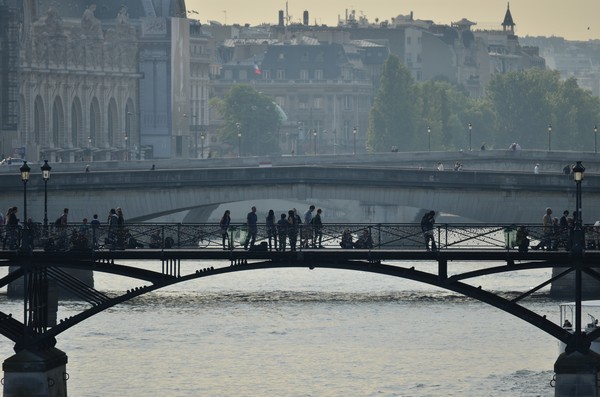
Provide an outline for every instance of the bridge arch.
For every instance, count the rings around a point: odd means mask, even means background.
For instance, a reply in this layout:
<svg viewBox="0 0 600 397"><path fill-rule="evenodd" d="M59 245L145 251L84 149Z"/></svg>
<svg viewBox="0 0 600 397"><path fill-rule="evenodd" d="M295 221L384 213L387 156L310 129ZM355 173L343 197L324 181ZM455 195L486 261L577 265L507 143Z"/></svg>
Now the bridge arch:
<svg viewBox="0 0 600 397"><path fill-rule="evenodd" d="M473 285L463 282L463 280L492 274L548 268L556 264L548 262L524 262L516 266L510 262L504 265L492 266L488 268L447 277L447 259L438 258L438 273L432 273L393 264L387 264L377 259L363 259L376 253L354 252L355 259L334 259L332 256L322 259L324 253L305 251L302 256L282 255L272 259L249 262L242 256L231 260L231 266L199 268L190 273L180 274L179 259L163 258L162 272L151 271L132 266L116 264L114 260L95 260L92 265L89 260L72 260L64 259L37 264L45 268L49 275L63 286L74 281L66 279L60 268L92 268L97 271L136 279L151 283L133 288L118 296L109 297L98 291L80 286L80 297L91 303L91 307L71 317L62 320L55 326L32 336L28 342L23 343L22 336L13 330L23 328L16 319L7 314L0 313L0 333L15 342L15 351L29 346L46 346L55 344L55 337L61 333L96 314L133 298L176 284L207 277L256 270L286 268L304 268L308 269L321 268L366 272L411 280L461 294L502 310L525 321L568 345L574 344L572 334L542 315L537 314L519 303L539 288L534 288L515 298L507 298ZM24 267L18 267L1 280L0 287L24 275ZM587 336L591 341L600 335L600 328ZM569 268L563 275L573 270Z"/></svg>
<svg viewBox="0 0 600 397"><path fill-rule="evenodd" d="M252 200L260 211L268 211L261 204L264 200L273 199L294 200L318 205L321 200L342 200L391 209L403 207L434 210L438 212L461 215L482 223L540 223L545 207L551 207L557 212L575 207L575 183L563 174L504 173L479 171L444 172L382 167L291 166L285 167L206 168L132 171L116 172L78 172L53 174L52 184L48 184L50 211L59 212L65 205L69 207L71 219L82 219L94 213L105 213L113 205L126 209L127 221L152 220L156 215L244 200ZM584 193L584 220L591 221L590 217L600 214L600 177L587 174L581 186ZM33 177L28 184L33 212L43 207L43 180ZM5 190L6 200L10 202L20 202L22 186L9 179L14 176L6 174ZM416 219L401 219L393 209L387 219L367 219L347 220L353 222L371 221L385 223L412 222ZM34 218L41 219L43 214L33 214Z"/></svg>

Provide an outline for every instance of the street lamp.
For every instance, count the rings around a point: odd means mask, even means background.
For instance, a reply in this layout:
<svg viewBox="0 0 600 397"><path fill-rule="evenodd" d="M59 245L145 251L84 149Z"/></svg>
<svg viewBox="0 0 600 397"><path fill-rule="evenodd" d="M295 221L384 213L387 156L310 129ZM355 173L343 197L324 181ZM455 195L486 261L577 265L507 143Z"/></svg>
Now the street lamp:
<svg viewBox="0 0 600 397"><path fill-rule="evenodd" d="M92 140L90 136L88 136L88 145L89 159L90 163L93 159L91 148L91 146Z"/></svg>
<svg viewBox="0 0 600 397"><path fill-rule="evenodd" d="M428 137L428 149L430 153L431 151L431 129L428 125L427 129Z"/></svg>
<svg viewBox="0 0 600 397"><path fill-rule="evenodd" d="M595 141L595 153L597 153L597 134L598 130L597 125L595 125L593 131L594 131Z"/></svg>
<svg viewBox="0 0 600 397"><path fill-rule="evenodd" d="M470 123L468 124L469 136L469 151L473 150L472 149L472 124Z"/></svg>
<svg viewBox="0 0 600 397"><path fill-rule="evenodd" d="M205 135L203 131L200 136L201 140L201 158L203 158L204 148L204 141L206 136Z"/></svg>
<svg viewBox="0 0 600 397"><path fill-rule="evenodd" d="M126 134L124 138L125 140L125 146L126 150L125 157L125 161L128 161L129 159L129 144L128 137Z"/></svg>
<svg viewBox="0 0 600 397"><path fill-rule="evenodd" d="M313 129L314 145L314 154L316 157L317 153L317 133L316 129Z"/></svg>
<svg viewBox="0 0 600 397"><path fill-rule="evenodd" d="M576 184L576 205L575 220L573 240L573 252L583 252L584 247L582 221L582 216L581 187L581 183L584 177L584 173L585 169L581 163L581 161L577 161L575 166L573 168L573 177Z"/></svg>
<svg viewBox="0 0 600 397"><path fill-rule="evenodd" d="M551 151L551 140L552 126L550 123L548 126L548 151Z"/></svg>
<svg viewBox="0 0 600 397"><path fill-rule="evenodd" d="M574 257L582 258L585 247L584 232L582 228L581 197L581 183L583 179L585 169L581 163L581 161L577 161L575 166L573 168L573 177L576 184L576 216L573 234L573 243L571 252ZM581 342L581 310L582 288L582 273L581 266L576 266L575 293L576 308L575 309L575 328L576 332L575 337L575 343L578 348Z"/></svg>
<svg viewBox="0 0 600 397"><path fill-rule="evenodd" d="M51 166L48 164L48 160L44 160L44 164L41 167L42 175L44 182L44 221L43 219L44 225L44 234L47 238L48 230L47 206L47 183L50 177Z"/></svg>
<svg viewBox="0 0 600 397"><path fill-rule="evenodd" d="M241 125L240 123L236 123L236 127L238 132L237 137L238 135L238 157L241 157Z"/></svg>
<svg viewBox="0 0 600 397"><path fill-rule="evenodd" d="M354 146L353 154L356 155L356 143L357 129L355 126L353 129Z"/></svg>
<svg viewBox="0 0 600 397"><path fill-rule="evenodd" d="M23 183L24 189L23 200L24 198L23 215L24 218L23 223L22 235L21 246L21 250L25 251L29 251L29 238L27 216L27 190L26 186L30 176L30 168L27 164L27 161L24 161L22 166L20 168L21 179Z"/></svg>

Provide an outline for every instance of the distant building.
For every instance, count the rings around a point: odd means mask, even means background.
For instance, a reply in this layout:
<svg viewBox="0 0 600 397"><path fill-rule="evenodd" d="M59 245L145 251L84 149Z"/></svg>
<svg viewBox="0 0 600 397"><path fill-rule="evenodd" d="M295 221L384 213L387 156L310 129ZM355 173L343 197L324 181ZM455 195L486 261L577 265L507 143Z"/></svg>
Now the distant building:
<svg viewBox="0 0 600 397"><path fill-rule="evenodd" d="M280 145L283 151L300 154L311 151L315 138L322 153L346 153L354 151L354 143L358 142L357 147L364 147L368 125L368 118L374 91L374 80L378 78L382 64L389 53L385 46L365 41L354 42L346 41L344 45L336 43L323 43L316 39L301 35L299 31L294 37L283 35L281 39L244 39L226 40L219 51L223 63L220 75L213 83L212 92L214 96L221 97L235 84L249 84L259 91L272 97L286 115L286 120L280 132ZM219 125L220 119L213 122Z"/></svg>
<svg viewBox="0 0 600 397"><path fill-rule="evenodd" d="M68 2L48 0L0 0L1 82L0 89L1 129L0 152L7 156L19 155L30 160L77 161L119 160L150 157L193 157L194 137L189 127L207 125L208 66L210 62L202 44L205 39L193 32L190 38L190 20L186 19L186 8L183 0L146 1L142 0L107 0L96 3L81 0Z"/></svg>

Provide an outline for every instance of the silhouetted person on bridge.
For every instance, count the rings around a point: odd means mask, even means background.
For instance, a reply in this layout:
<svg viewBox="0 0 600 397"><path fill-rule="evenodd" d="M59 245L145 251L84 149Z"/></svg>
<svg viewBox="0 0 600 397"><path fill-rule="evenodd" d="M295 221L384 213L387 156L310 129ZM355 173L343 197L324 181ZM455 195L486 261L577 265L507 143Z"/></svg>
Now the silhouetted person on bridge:
<svg viewBox="0 0 600 397"><path fill-rule="evenodd" d="M312 214L315 209L315 205L310 205L309 209L305 212L304 217L304 223L302 229L302 246L305 248L309 248L310 242L313 238L312 222L313 216Z"/></svg>
<svg viewBox="0 0 600 397"><path fill-rule="evenodd" d="M350 249L354 247L354 245L352 235L349 229L345 229L342 235L340 244L341 248L346 249Z"/></svg>
<svg viewBox="0 0 600 397"><path fill-rule="evenodd" d="M268 248L270 251L274 248L277 252L277 246L278 242L277 239L278 235L276 225L276 221L274 211L270 209L266 218L266 228L268 240Z"/></svg>
<svg viewBox="0 0 600 397"><path fill-rule="evenodd" d="M220 230L222 237L222 244L223 250L232 249L232 245L230 239L229 241L228 229L230 225L231 220L230 215L230 210L226 210L220 221ZM226 240L227 242L227 247L226 244Z"/></svg>
<svg viewBox="0 0 600 397"><path fill-rule="evenodd" d="M248 250L248 246L250 245L250 247L254 246L256 240L257 230L257 217L256 212L257 210L255 206L253 206L247 216L248 234L244 244L244 249Z"/></svg>
<svg viewBox="0 0 600 397"><path fill-rule="evenodd" d="M322 244L323 228L321 216L322 211L319 207L315 216L313 217L312 222L313 229L314 231L313 248L324 248Z"/></svg>
<svg viewBox="0 0 600 397"><path fill-rule="evenodd" d="M288 232L288 222L286 218L286 214L282 213L279 220L276 225L277 229L279 243L278 250L282 252L284 252L286 247L286 243Z"/></svg>
<svg viewBox="0 0 600 397"><path fill-rule="evenodd" d="M19 220L17 214L18 208L15 206L9 208L6 214L6 233L5 238L3 242L3 250L7 245L10 250L15 250L18 246L18 232Z"/></svg>
<svg viewBox="0 0 600 397"><path fill-rule="evenodd" d="M437 247L434 239L434 235L435 211L431 210L431 211L425 213L421 220L421 227L424 236L426 249L428 251L437 251ZM429 242L431 242L431 246L430 248Z"/></svg>
<svg viewBox="0 0 600 397"><path fill-rule="evenodd" d="M552 220L552 210L548 206L542 220L543 226L543 234L542 238L540 242L534 249L543 249L550 250L552 249L551 242L553 233Z"/></svg>
<svg viewBox="0 0 600 397"><path fill-rule="evenodd" d="M516 238L516 244L517 242L519 252L524 253L528 252L529 244L530 242L528 236L529 234L528 229L524 226L520 226L517 231Z"/></svg>
<svg viewBox="0 0 600 397"><path fill-rule="evenodd" d="M359 249L372 249L373 247L373 242L371 234L369 230L365 228L362 235L357 240L354 244L354 248Z"/></svg>
<svg viewBox="0 0 600 397"><path fill-rule="evenodd" d="M290 251L296 251L297 240L299 228L299 218L294 210L288 210L288 218L287 220L288 224L287 229L288 233L288 237L290 245Z"/></svg>
<svg viewBox="0 0 600 397"><path fill-rule="evenodd" d="M68 216L69 210L68 208L64 208L62 215L58 217L55 223L56 228L57 226L58 240L58 248L62 250L67 250L69 247L69 240L67 234Z"/></svg>

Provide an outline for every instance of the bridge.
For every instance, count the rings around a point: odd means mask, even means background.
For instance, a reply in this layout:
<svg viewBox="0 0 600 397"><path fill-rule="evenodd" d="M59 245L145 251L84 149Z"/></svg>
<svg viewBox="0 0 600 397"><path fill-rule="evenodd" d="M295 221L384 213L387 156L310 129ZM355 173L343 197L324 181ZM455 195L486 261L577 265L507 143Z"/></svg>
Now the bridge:
<svg viewBox="0 0 600 397"><path fill-rule="evenodd" d="M79 220L98 212L102 220L110 208L118 206L124 208L128 221L148 221L164 215L183 212L190 214L189 222L205 222L219 205L249 200L259 208L259 215L268 211L260 203L266 199L295 200L317 205L336 200L347 217L337 221L361 222L366 220L354 218L362 207L369 215L368 221L382 222L415 221L421 209L434 209L441 213L458 215L468 220L487 223L515 222L522 223L540 222L545 208L552 207L557 215L565 209L573 210L575 206L575 185L571 178L558 170L535 175L531 172L513 171L464 170L459 172L405 167L394 165L378 166L356 163L348 165L321 164L228 167L204 167L202 163L197 162L188 168L174 169L113 170L86 172L55 172L47 184L49 217L52 221L67 206L70 210L70 220ZM584 217L600 217L600 179L591 168L582 184ZM27 185L28 214L38 221L43 220L44 198L44 183L39 175L32 175ZM0 174L0 182L3 187L3 206L16 205L23 202L23 185L17 172ZM234 214L241 222L246 214L246 210ZM404 207L413 209L407 217L403 212ZM360 203L352 207L346 203Z"/></svg>
<svg viewBox="0 0 600 397"><path fill-rule="evenodd" d="M600 358L589 350L591 341L600 337L600 327L588 333L571 331L527 307L527 300L554 281L574 275L572 288L573 298L579 305L574 330L581 330L582 275L586 275L597 283L600 279L600 252L595 245L595 236L589 234L582 242L586 250L566 250L559 244L564 242L562 236L553 236L559 250L531 250L524 252L515 249L512 224L482 224L438 225L435 234L439 250L426 251L420 226L413 224L329 224L323 231L323 249L306 248L301 245L294 251L223 249L220 229L213 224L145 224L127 224L123 229L82 230L78 227L41 229L40 233L58 241L70 235L69 247L50 245L43 249L28 247L26 242L20 249L0 251L0 264L11 269L0 281L0 287L21 279L24 305L21 322L13 313L0 313L0 333L15 344L15 355L4 361L4 390L6 396L16 395L16 390L48 387L50 383L65 394L52 394L66 397L66 354L56 348L57 338L63 332L102 311L138 296L175 284L202 278L261 269L290 268L326 268L368 272L418 281L476 299L513 315L565 343L567 347L555 364L557 396L567 396L573 390L589 390L590 384L596 385L600 364ZM476 280L489 275L547 268L561 268L553 276L524 291L509 293L498 293L482 289ZM109 296L70 275L71 270L92 270L140 280L140 286ZM64 288L87 304L87 308L73 316L53 322L51 317L49 293L55 285ZM342 233L347 229L356 236L366 232L372 237L372 247L360 249L342 249L339 245ZM424 271L403 265L407 262L436 262L436 271ZM545 237L542 229L536 225L529 225L533 245ZM182 273L181 261L196 260L199 266L190 273ZM122 240L133 238L136 248L125 247L109 238L112 232ZM472 270L459 272L451 265L455 261L473 263ZM230 231L235 239L243 239L243 225L234 225ZM266 240L266 229L260 227L257 241ZM148 265L141 267L127 264L130 260L143 261ZM85 244L78 245L81 235Z"/></svg>

